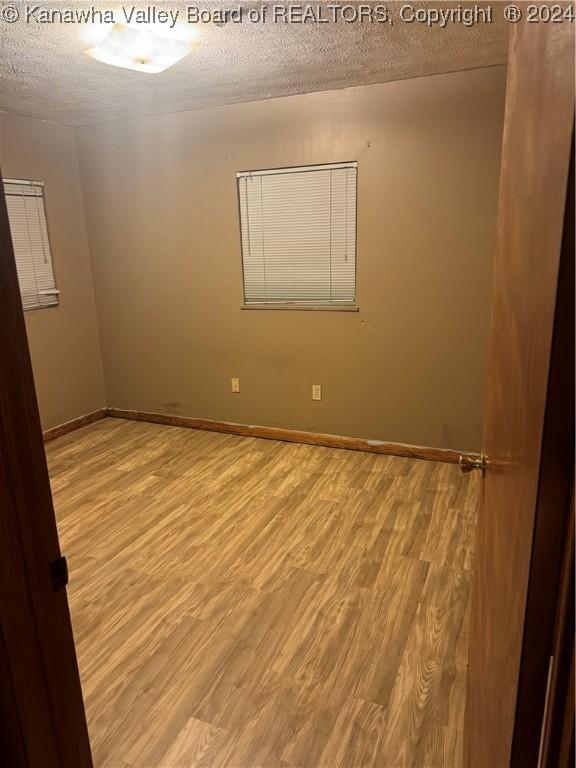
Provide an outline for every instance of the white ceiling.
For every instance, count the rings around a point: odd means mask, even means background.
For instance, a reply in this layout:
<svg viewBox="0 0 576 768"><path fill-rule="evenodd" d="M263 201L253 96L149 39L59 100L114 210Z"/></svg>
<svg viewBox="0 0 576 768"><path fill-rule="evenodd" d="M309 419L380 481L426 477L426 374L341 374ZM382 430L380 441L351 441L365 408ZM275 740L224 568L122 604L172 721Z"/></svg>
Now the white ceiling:
<svg viewBox="0 0 576 768"><path fill-rule="evenodd" d="M210 106L422 76L458 70L498 65L506 62L509 26L496 11L493 23L466 27L461 24L449 24L444 28L404 23L397 17L402 3L387 3L394 24L326 23L229 23L222 26L198 24L198 46L184 59L163 73L153 75L111 67L83 54L87 44L81 37L88 29L86 24L39 23L25 20L25 5L72 9L115 9L117 22L122 18L121 4L77 2L26 3L19 0L10 3L20 9L20 19L13 23L0 22L1 109L75 126L110 119L189 110ZM155 7L180 11L179 25L192 2L158 2ZM240 3L204 2L197 3L202 8L240 7ZM474 3L412 3L420 7L474 6ZM125 0L124 7L148 8L153 4ZM241 8L262 7L262 2L243 2Z"/></svg>

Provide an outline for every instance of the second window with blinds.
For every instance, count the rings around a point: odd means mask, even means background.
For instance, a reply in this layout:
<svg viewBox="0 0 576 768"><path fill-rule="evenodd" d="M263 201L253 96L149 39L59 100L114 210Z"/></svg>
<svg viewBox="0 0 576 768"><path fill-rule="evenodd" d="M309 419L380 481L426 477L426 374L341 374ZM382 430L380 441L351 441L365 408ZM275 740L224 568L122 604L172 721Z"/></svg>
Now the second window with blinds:
<svg viewBox="0 0 576 768"><path fill-rule="evenodd" d="M27 310L56 306L59 302L59 292L56 288L47 229L43 182L13 179L4 179L4 191L23 308Z"/></svg>
<svg viewBox="0 0 576 768"><path fill-rule="evenodd" d="M347 309L356 310L356 212L357 162L243 172L237 174L240 213L244 291L244 307Z"/></svg>

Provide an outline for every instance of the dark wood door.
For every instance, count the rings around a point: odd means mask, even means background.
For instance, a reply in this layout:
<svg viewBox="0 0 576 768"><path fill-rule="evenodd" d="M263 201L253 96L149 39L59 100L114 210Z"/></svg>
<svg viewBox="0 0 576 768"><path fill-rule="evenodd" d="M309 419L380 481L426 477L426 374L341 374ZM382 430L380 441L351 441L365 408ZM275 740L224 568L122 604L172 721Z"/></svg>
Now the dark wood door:
<svg viewBox="0 0 576 768"><path fill-rule="evenodd" d="M65 587L54 589L52 565L60 556L60 551L17 277L5 203L0 177L0 571L0 763L7 766L37 768L89 768L92 764L84 709Z"/></svg>
<svg viewBox="0 0 576 768"><path fill-rule="evenodd" d="M497 251L495 260L491 342L483 446L489 464L482 478L470 635L469 668L465 725L466 763L471 766L498 768L511 765L529 576L534 536L558 282L574 116L574 27L569 24L521 24L514 26L511 36L498 217Z"/></svg>

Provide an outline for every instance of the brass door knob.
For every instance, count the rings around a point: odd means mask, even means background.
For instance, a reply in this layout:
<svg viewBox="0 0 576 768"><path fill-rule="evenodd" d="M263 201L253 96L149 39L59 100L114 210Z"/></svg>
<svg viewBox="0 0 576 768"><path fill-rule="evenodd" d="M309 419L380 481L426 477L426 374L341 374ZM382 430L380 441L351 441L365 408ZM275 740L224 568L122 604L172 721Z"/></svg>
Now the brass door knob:
<svg viewBox="0 0 576 768"><path fill-rule="evenodd" d="M474 470L485 470L487 465L486 456L481 453L477 455L472 455L462 454L459 458L459 465L462 473L468 473Z"/></svg>

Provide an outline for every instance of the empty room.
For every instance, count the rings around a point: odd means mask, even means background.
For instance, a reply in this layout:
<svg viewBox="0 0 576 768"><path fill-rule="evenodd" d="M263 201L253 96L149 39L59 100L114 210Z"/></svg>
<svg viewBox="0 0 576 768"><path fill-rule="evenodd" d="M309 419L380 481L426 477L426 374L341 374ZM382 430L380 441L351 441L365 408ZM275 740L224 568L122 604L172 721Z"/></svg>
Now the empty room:
<svg viewBox="0 0 576 768"><path fill-rule="evenodd" d="M2 567L0 590L0 747L8 768L416 768L569 766L574 748L573 659L573 513L574 9L571 3L241 3L11 3L0 6L0 160L4 193L0 198L0 492Z"/></svg>

